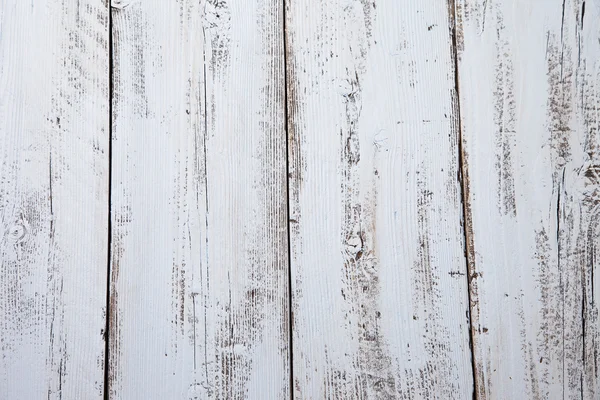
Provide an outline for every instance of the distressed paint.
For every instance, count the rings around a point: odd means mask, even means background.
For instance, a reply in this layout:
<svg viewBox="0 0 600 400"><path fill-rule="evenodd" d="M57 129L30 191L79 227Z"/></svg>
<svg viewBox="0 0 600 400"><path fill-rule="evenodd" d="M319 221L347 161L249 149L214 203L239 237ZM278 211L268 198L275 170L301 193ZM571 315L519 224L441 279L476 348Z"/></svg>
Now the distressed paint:
<svg viewBox="0 0 600 400"><path fill-rule="evenodd" d="M600 72L600 2L575 0L531 1L458 0L456 5L462 137L467 207L468 234L471 244L470 275L477 393L479 399L529 398L593 399L599 396L597 364L598 328L598 310L595 300L597 281L595 271L598 255L600 202L598 113Z"/></svg>
<svg viewBox="0 0 600 400"><path fill-rule="evenodd" d="M102 399L104 386L104 348L108 222L109 109L108 104L108 5L102 0L61 1L48 0L35 2L5 1L0 3L0 355L0 399Z"/></svg>
<svg viewBox="0 0 600 400"><path fill-rule="evenodd" d="M324 1L286 2L290 216L293 329L294 399L358 399L469 398L473 391L468 312L466 263L461 223L462 207L459 179L459 140L450 11L444 2L422 1Z"/></svg>
<svg viewBox="0 0 600 400"><path fill-rule="evenodd" d="M235 1L176 1L142 0L114 2L112 8L114 45L112 228L110 365L109 374L110 397L116 399L242 399L246 398L281 399L289 397L287 212L285 150L283 27L281 2L269 0Z"/></svg>
<svg viewBox="0 0 600 400"><path fill-rule="evenodd" d="M112 0L113 88L109 90L109 7L103 0L0 2L0 259L0 399L66 398L163 399L426 399L507 399L598 398L598 310L595 302L600 228L599 88L600 71L600 2L596 0L457 0L447 2L374 0L286 1L285 21L282 0L220 1ZM110 241L110 309L106 312L108 237ZM108 197L109 162L112 167L111 202ZM108 120L112 118L112 152ZM106 336L109 362L104 363Z"/></svg>

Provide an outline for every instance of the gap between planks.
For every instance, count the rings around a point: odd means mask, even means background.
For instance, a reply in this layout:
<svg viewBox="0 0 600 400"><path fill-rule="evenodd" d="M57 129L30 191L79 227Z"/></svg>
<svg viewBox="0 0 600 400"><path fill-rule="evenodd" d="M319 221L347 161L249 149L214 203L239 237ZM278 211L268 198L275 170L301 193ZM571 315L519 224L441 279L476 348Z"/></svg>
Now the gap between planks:
<svg viewBox="0 0 600 400"><path fill-rule="evenodd" d="M108 85L109 83L108 98L109 121L108 132L108 206L108 218L107 233L108 237L107 244L107 261L106 272L107 270L105 316L106 320L104 334L105 345L104 364L104 399L108 400L110 385L109 378L110 336L111 298L111 270L112 248L112 149L113 127L113 32L112 9L111 0L106 0L108 11Z"/></svg>
<svg viewBox="0 0 600 400"><path fill-rule="evenodd" d="M475 250L473 242L473 222L469 200L469 172L465 153L463 145L463 137L461 113L459 76L458 65L458 52L457 35L459 34L457 26L456 0L448 0L448 18L450 22L450 26L452 39L452 60L454 64L454 106L456 126L458 133L458 180L461 193L462 207L462 229L464 237L467 287L467 295L469 307L469 313L468 317L469 323L469 345L471 352L471 369L473 377L473 400L477 400L478 386L476 362L475 361L475 341L473 327L473 300L471 294L473 279L473 265L475 261Z"/></svg>
<svg viewBox="0 0 600 400"><path fill-rule="evenodd" d="M288 342L289 366L290 374L289 379L290 399L294 399L294 374L293 351L293 323L292 272L291 239L290 231L291 233L290 192L290 167L289 169L290 156L289 151L290 131L289 127L290 121L288 117L289 110L288 83L288 40L286 7L289 0L282 0L283 60L284 108L284 119L286 142L285 148L286 162L286 173L285 177L286 187L286 196L287 246L288 282Z"/></svg>
<svg viewBox="0 0 600 400"><path fill-rule="evenodd" d="M454 106L456 126L458 133L458 147L457 151L458 155L459 174L458 179L461 192L462 208L462 229L464 237L464 244L466 267L467 292L468 300L469 342L471 357L471 361L473 384L473 392L472 396L473 400L478 400L478 384L475 355L474 330L472 317L473 313L472 287L474 270L473 266L475 261L474 254L474 247L472 231L472 218L469 200L469 172L463 145L463 137L461 113L458 55L457 36L459 33L457 27L457 23L456 0L448 0L448 16L451 26L452 47L451 51L453 59L455 92L454 97L455 106Z"/></svg>

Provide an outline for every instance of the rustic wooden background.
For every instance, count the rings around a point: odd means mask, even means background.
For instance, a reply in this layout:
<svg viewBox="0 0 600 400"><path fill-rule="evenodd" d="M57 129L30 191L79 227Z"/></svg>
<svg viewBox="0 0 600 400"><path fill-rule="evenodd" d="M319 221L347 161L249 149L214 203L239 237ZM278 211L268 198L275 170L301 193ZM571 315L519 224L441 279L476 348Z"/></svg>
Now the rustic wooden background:
<svg viewBox="0 0 600 400"><path fill-rule="evenodd" d="M600 253L600 0L112 0L0 0L0 400L72 399L600 399L597 265Z"/></svg>

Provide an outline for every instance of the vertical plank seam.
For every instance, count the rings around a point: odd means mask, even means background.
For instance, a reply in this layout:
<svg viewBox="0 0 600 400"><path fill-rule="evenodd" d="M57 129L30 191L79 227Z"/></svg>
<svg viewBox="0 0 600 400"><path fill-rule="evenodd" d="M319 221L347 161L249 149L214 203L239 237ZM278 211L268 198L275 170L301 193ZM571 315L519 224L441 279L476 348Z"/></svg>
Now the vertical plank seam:
<svg viewBox="0 0 600 400"><path fill-rule="evenodd" d="M105 343L104 366L104 400L108 400L110 387L109 376L109 362L110 318L110 312L111 265L112 245L112 147L113 125L113 34L111 0L106 0L108 11L108 112L109 116L108 139L108 216L107 233L108 237L107 244L107 263L106 270L107 274L106 293L105 318L106 318L104 335Z"/></svg>
<svg viewBox="0 0 600 400"><path fill-rule="evenodd" d="M464 238L466 268L467 290L469 318L469 345L471 353L471 363L473 383L473 400L479 399L479 387L478 387L475 352L473 317L473 301L471 293L472 279L474 276L474 253L472 235L470 228L472 225L472 215L468 206L469 198L468 175L466 158L463 146L463 139L461 109L459 77L459 64L458 60L456 0L449 0L449 16L451 25L452 47L452 54L454 66L454 74L455 94L456 108L455 106L458 134L458 156L459 172L458 179L460 187L463 219L462 229Z"/></svg>
<svg viewBox="0 0 600 400"><path fill-rule="evenodd" d="M203 92L202 96L203 100L202 110L203 116L203 135L202 135L204 182L205 208L204 220L205 226L205 237L204 241L205 249L205 255L201 261L200 277L202 284L202 291L207 290L203 295L204 299L203 311L204 335L204 369L206 382L209 383L207 350L208 348L207 325L207 306L206 299L208 295L209 287L208 279L209 271L208 243L209 241L209 192L208 181L207 152L208 122L207 67L207 61L206 57L207 47L206 31L204 21L202 21L202 39L203 43L202 54ZM202 275L202 262L205 262L207 284L204 286ZM193 299L194 313L194 318L196 318L195 309L195 296ZM204 7L202 17L206 19L206 11ZM194 353L196 350L196 346L194 341ZM194 362L196 362L196 357L194 354ZM206 2L203 6L206 7Z"/></svg>
<svg viewBox="0 0 600 400"><path fill-rule="evenodd" d="M283 59L284 70L283 73L284 95L284 120L286 140L285 139L286 147L286 206L287 216L286 214L287 242L288 280L288 327L289 381L290 399L294 399L294 372L293 349L293 313L292 270L291 243L290 208L291 204L290 197L290 169L289 164L290 160L289 145L290 137L288 105L289 107L288 90L288 51L287 16L286 12L287 0L282 0Z"/></svg>

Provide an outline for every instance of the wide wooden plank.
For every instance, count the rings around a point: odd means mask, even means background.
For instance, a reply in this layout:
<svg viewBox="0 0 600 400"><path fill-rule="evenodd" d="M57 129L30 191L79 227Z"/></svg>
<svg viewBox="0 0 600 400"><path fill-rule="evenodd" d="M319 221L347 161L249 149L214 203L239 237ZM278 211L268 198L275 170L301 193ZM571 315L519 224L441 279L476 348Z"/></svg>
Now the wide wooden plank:
<svg viewBox="0 0 600 400"><path fill-rule="evenodd" d="M110 397L116 399L277 399L289 397L288 296L285 141L282 3L274 0L218 1L113 1L114 70L111 294L109 363Z"/></svg>
<svg viewBox="0 0 600 400"><path fill-rule="evenodd" d="M471 257L471 288L478 399L597 399L600 395L598 384L598 308L595 299L599 281L595 270L600 252L600 156L599 152L600 2L596 0L501 1L481 0L459 0L457 4L459 75L465 172L467 189L469 246Z"/></svg>
<svg viewBox="0 0 600 400"><path fill-rule="evenodd" d="M108 5L103 0L45 0L28 2L3 0L0 7L0 232L0 399L102 399L104 386L104 348L108 223L109 104L108 99Z"/></svg>
<svg viewBox="0 0 600 400"><path fill-rule="evenodd" d="M379 1L288 1L286 11L289 108L290 210L292 259L294 395L300 399L435 399L469 399L473 392L469 331L466 269L459 174L458 125L449 10L444 1Z"/></svg>

